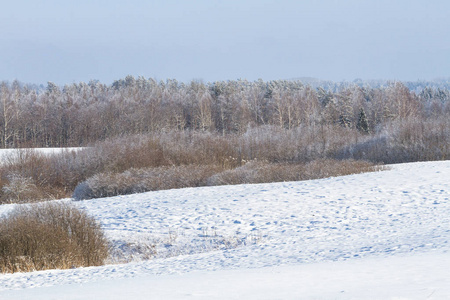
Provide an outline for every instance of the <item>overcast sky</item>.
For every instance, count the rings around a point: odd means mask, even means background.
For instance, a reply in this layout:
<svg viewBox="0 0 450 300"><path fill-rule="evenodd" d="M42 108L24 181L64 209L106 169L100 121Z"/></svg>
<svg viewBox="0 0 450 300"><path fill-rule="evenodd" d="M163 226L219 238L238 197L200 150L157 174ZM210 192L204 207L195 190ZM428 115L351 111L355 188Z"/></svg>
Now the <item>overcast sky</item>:
<svg viewBox="0 0 450 300"><path fill-rule="evenodd" d="M51 0L11 0L2 2L0 12L0 80L18 80L29 83L45 83L49 81L63 84L97 79L108 84L129 74L160 79L174 78L183 81L198 79L209 81L244 78L250 80L289 79L303 77L312 77L329 80L380 79L414 80L450 77L450 1L446 0L245 0L193 0L189 1L161 0L81 0L73 1Z"/></svg>

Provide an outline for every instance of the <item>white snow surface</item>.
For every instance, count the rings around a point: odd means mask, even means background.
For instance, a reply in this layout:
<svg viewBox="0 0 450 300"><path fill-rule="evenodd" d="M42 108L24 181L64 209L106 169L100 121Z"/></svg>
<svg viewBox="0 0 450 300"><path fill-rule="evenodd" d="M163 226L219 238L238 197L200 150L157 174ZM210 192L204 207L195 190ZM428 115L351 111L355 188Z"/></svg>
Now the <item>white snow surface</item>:
<svg viewBox="0 0 450 300"><path fill-rule="evenodd" d="M13 160L20 156L23 152L33 152L42 154L47 156L60 154L66 152L79 151L86 148L80 147L70 147L66 148L20 148L4 149L0 149L0 164L9 159L13 159Z"/></svg>
<svg viewBox="0 0 450 300"><path fill-rule="evenodd" d="M74 202L80 208L85 209L99 221L116 248L126 251L127 257L117 257L106 266L63 270L52 270L27 273L0 274L0 299L279 299L450 299L450 161L395 164L386 171L299 182L192 188L162 191ZM14 205L1 205L0 214L7 213ZM151 259L143 259L150 253L154 253Z"/></svg>

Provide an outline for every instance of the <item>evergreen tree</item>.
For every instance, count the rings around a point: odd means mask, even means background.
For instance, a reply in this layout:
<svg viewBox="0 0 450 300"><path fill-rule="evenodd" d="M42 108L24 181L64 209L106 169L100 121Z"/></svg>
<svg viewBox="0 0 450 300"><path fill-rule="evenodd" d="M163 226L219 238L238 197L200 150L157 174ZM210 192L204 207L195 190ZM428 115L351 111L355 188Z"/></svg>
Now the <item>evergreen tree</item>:
<svg viewBox="0 0 450 300"><path fill-rule="evenodd" d="M366 134L370 134L369 125L366 114L363 108L361 108L358 119L357 125L357 129L361 132Z"/></svg>

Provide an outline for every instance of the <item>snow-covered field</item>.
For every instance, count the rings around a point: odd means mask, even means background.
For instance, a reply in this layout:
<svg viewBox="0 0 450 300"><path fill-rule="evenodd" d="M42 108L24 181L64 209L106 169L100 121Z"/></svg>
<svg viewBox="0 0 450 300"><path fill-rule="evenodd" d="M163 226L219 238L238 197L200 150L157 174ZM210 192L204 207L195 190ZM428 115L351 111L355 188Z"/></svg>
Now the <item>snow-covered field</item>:
<svg viewBox="0 0 450 300"><path fill-rule="evenodd" d="M71 148L28 148L18 149L20 148L14 149L0 149L0 163L4 163L3 162L9 159L14 159L19 156L24 152L28 152L29 151L39 153L46 155L50 155L59 154L63 152L78 151L84 148L80 147L73 147Z"/></svg>
<svg viewBox="0 0 450 300"><path fill-rule="evenodd" d="M154 192L77 202L78 206L86 210L98 219L117 249L122 249L128 254L124 257L116 255L116 263L98 267L0 275L0 299L289 299L450 299L450 161L394 165L387 171L300 182L194 188ZM13 205L2 205L0 213L8 211ZM151 254L155 256L149 260L142 259Z"/></svg>

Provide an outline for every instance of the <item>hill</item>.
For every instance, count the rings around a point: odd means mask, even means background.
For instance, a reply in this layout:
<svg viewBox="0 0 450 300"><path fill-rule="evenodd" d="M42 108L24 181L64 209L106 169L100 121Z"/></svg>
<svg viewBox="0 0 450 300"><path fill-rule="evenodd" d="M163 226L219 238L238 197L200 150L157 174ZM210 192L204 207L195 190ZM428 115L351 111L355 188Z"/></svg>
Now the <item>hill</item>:
<svg viewBox="0 0 450 300"><path fill-rule="evenodd" d="M18 274L0 274L0 298L5 299L22 299L30 296L36 299L60 298L69 299L91 298L102 299L120 299L124 297L136 299L160 298L169 299L189 298L202 299L297 299L301 298L330 299L385 299L391 297L414 299L442 299L450 296L446 273L450 264L448 253L450 233L450 161L396 164L386 171L307 181L195 188L161 191L76 202L79 207L86 210L101 222L109 239L114 242L114 248L124 254L106 266L67 270L55 270ZM8 211L14 205L1 205L0 213Z"/></svg>

